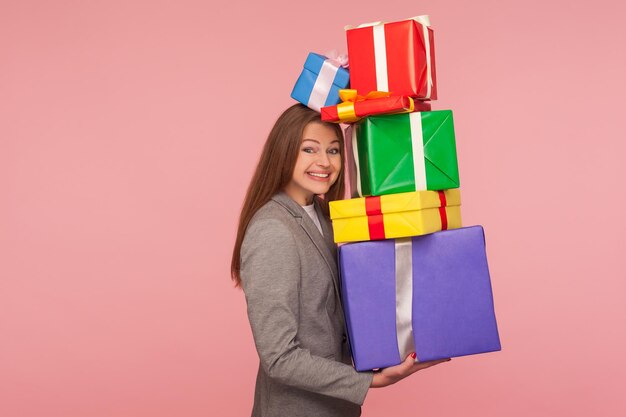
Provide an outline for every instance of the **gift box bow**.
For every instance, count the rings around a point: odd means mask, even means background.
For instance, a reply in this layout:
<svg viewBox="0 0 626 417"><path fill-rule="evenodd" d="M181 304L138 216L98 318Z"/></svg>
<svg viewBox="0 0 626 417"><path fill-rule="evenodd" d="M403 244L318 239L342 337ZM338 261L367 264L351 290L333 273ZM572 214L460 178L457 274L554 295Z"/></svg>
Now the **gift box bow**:
<svg viewBox="0 0 626 417"><path fill-rule="evenodd" d="M337 105L337 114L341 123L349 123L356 122L362 118L356 114L355 107L355 103L370 100L375 100L377 99L391 97L391 93L379 91L372 91L363 96L358 94L357 90L353 89L343 89L339 91L339 96L342 102ZM414 102L412 98L408 97L409 99L410 105L409 109L403 110L400 112L412 112L414 109Z"/></svg>
<svg viewBox="0 0 626 417"><path fill-rule="evenodd" d="M327 51L324 55L328 60L334 64L339 67L345 68L349 68L349 59L347 54L339 54L336 50Z"/></svg>

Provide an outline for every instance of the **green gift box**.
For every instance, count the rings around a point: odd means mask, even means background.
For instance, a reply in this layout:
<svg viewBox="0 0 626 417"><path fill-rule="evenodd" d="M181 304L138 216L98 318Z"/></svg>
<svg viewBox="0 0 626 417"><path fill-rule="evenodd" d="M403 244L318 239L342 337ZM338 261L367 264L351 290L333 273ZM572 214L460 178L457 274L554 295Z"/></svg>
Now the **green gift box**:
<svg viewBox="0 0 626 417"><path fill-rule="evenodd" d="M372 196L426 190L442 190L460 187L452 110L441 110L440 111L418 112L402 114L370 116L355 124L352 134L353 157L356 168L356 187L359 196Z"/></svg>

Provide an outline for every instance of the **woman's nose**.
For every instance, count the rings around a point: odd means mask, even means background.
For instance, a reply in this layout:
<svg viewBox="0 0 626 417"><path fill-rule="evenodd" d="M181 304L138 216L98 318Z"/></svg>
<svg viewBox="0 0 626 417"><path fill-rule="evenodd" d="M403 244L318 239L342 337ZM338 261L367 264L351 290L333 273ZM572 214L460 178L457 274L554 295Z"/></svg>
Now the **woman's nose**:
<svg viewBox="0 0 626 417"><path fill-rule="evenodd" d="M318 158L317 163L319 166L326 167L330 166L330 161L327 153L325 152L321 152L319 157Z"/></svg>

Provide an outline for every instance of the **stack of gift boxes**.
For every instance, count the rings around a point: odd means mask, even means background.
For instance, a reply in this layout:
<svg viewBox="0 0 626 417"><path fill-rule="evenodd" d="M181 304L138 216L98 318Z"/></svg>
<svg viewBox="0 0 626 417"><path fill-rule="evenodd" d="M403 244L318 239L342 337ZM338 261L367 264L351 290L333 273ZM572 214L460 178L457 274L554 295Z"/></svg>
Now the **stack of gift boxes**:
<svg viewBox="0 0 626 417"><path fill-rule="evenodd" d="M430 101L437 98L433 31L427 15L392 23L379 22L346 28L350 73L341 57L310 54L291 96L320 113L322 120L350 124L346 139L347 169L353 168L353 198L329 203L335 242L339 244L339 262L343 307L356 370L368 370L400 364L408 354L415 352L418 362L500 350L500 346L485 249L484 233L481 226L461 227L459 179L453 118L451 110L431 110Z"/></svg>

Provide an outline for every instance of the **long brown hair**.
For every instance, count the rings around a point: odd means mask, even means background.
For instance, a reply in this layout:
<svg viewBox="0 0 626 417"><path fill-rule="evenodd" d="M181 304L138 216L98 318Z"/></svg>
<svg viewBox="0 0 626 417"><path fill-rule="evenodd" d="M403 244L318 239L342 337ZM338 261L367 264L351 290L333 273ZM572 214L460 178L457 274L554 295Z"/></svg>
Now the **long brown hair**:
<svg viewBox="0 0 626 417"><path fill-rule="evenodd" d="M241 285L240 272L240 266L241 247L247 227L255 213L270 200L273 195L283 190L292 178L305 126L312 122L323 123L336 131L340 144L340 151L343 159L343 134L338 124L321 122L320 114L300 104L295 104L283 112L274 125L263 148L258 164L247 191L242 208L231 263L231 276L237 286ZM328 214L328 201L340 199L344 194L343 165L336 181L320 201L323 211Z"/></svg>

